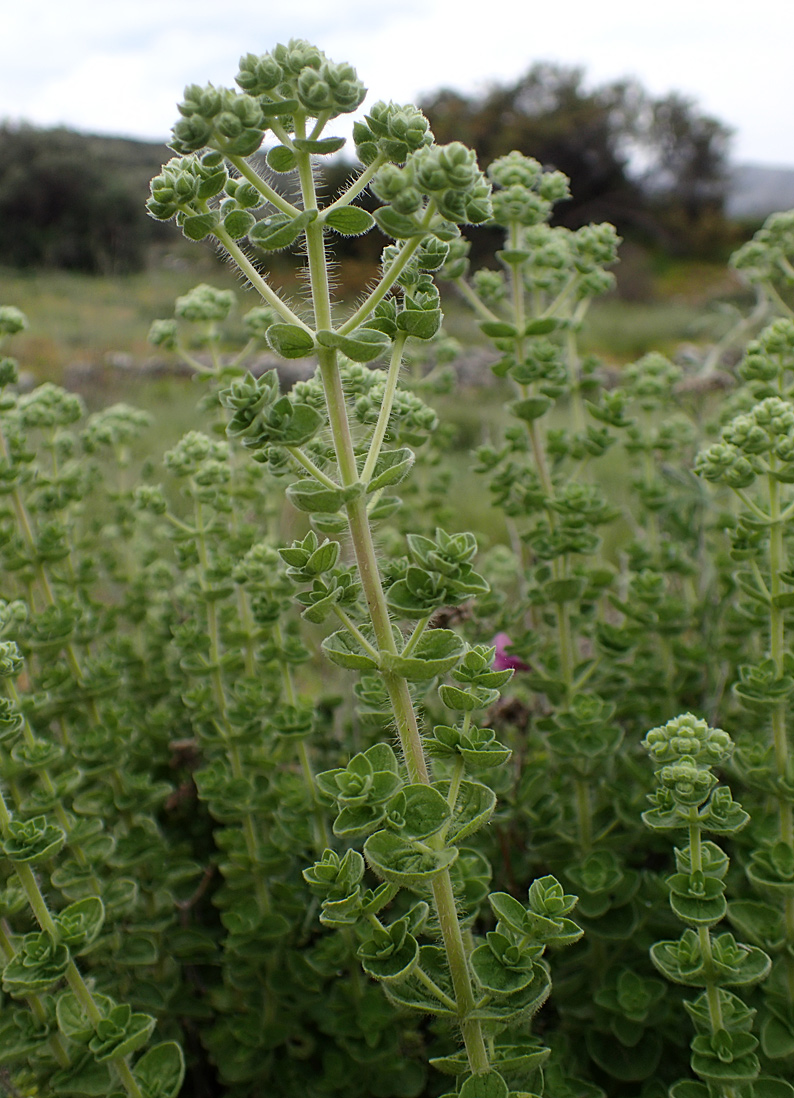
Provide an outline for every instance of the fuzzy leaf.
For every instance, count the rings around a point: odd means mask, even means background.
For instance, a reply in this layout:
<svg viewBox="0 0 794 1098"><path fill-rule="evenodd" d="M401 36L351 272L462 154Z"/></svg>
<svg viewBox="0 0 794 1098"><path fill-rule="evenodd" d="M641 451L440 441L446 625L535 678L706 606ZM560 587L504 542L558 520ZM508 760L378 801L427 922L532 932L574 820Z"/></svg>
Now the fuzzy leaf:
<svg viewBox="0 0 794 1098"><path fill-rule="evenodd" d="M483 784L464 780L461 784L453 811L452 820L446 837L448 843L459 843L487 824L496 808L496 795L493 790ZM448 797L450 784L447 780L433 783L444 798Z"/></svg>
<svg viewBox="0 0 794 1098"><path fill-rule="evenodd" d="M411 449L406 446L397 450L381 452L376 463L372 478L367 485L367 492L371 493L401 482L409 472L415 460L415 455Z"/></svg>
<svg viewBox="0 0 794 1098"><path fill-rule="evenodd" d="M328 658L337 665L352 670L372 670L378 667L377 661L364 650L358 643L355 637L346 630L340 630L323 639L322 648Z"/></svg>
<svg viewBox="0 0 794 1098"><path fill-rule="evenodd" d="M418 226L414 218L401 214L390 206L385 206L375 212L374 218L380 228L386 235L396 239L407 239L419 235L424 235L427 231Z"/></svg>
<svg viewBox="0 0 794 1098"><path fill-rule="evenodd" d="M484 321L479 324L482 333L491 338L516 338L519 334L518 330L513 324L502 321Z"/></svg>
<svg viewBox="0 0 794 1098"><path fill-rule="evenodd" d="M452 669L466 650L465 642L452 630L438 629L426 632L419 640L410 656L383 654L382 659L383 666L388 669L412 682L431 679Z"/></svg>
<svg viewBox="0 0 794 1098"><path fill-rule="evenodd" d="M96 897L88 897L70 905L61 911L56 918L61 940L68 946L73 956L77 956L91 945L99 934L105 919L105 913L102 901Z"/></svg>
<svg viewBox="0 0 794 1098"><path fill-rule="evenodd" d="M370 362L378 358L389 346L391 342L387 334L373 328L362 327L357 329L349 335L345 336L329 330L321 330L317 332L317 342L322 346L340 351L350 359L357 362Z"/></svg>
<svg viewBox="0 0 794 1098"><path fill-rule="evenodd" d="M775 1015L769 1015L762 1024L760 1034L762 1050L769 1059L783 1059L794 1055L794 1026L789 1022Z"/></svg>
<svg viewBox="0 0 794 1098"><path fill-rule="evenodd" d="M336 152L343 148L346 142L346 138L340 137L330 137L317 139L297 138L293 138L293 144L299 151L317 155L327 155Z"/></svg>
<svg viewBox="0 0 794 1098"><path fill-rule="evenodd" d="M307 210L294 217L279 213L270 215L259 221L252 227L248 234L248 238L252 245L265 251L278 251L286 248L293 244L302 234L307 226L319 216L317 210Z"/></svg>
<svg viewBox="0 0 794 1098"><path fill-rule="evenodd" d="M219 214L216 212L197 215L187 216L182 225L182 230L185 236L194 241L199 241L211 234L218 225L219 221Z"/></svg>
<svg viewBox="0 0 794 1098"><path fill-rule="evenodd" d="M454 863L458 853L456 848L448 848L437 851L422 847L392 832L383 830L369 836L364 847L364 854L370 866L376 874L389 882L411 888L423 886Z"/></svg>
<svg viewBox="0 0 794 1098"><path fill-rule="evenodd" d="M230 236L235 240L245 237L249 232L255 223L254 215L247 210L233 210L223 218L223 227Z"/></svg>
<svg viewBox="0 0 794 1098"><path fill-rule="evenodd" d="M529 986L535 979L534 966L530 963L526 969L507 968L487 945L480 945L472 951L469 959L472 970L480 986L486 991L498 996L511 994Z"/></svg>
<svg viewBox="0 0 794 1098"><path fill-rule="evenodd" d="M491 1071L486 1074L473 1076L466 1080L459 1092L460 1098L508 1098L508 1087L501 1075L495 1071Z"/></svg>
<svg viewBox="0 0 794 1098"><path fill-rule="evenodd" d="M176 1042L170 1041L155 1045L134 1063L133 1074L145 1098L176 1098L181 1088L185 1072L184 1058L180 1047Z"/></svg>
<svg viewBox="0 0 794 1098"><path fill-rule="evenodd" d="M549 397L542 396L528 398L520 401L513 402L509 407L513 415L525 421L530 422L542 417L552 406L553 402Z"/></svg>
<svg viewBox="0 0 794 1098"><path fill-rule="evenodd" d="M432 339L440 329L442 321L442 314L440 309L427 310L423 309L404 309L397 314L396 322L398 329L405 332L410 336L425 340Z"/></svg>
<svg viewBox="0 0 794 1098"><path fill-rule="evenodd" d="M551 991L551 979L544 965L540 964L533 967L533 980L529 985L510 995L502 997L496 1002L489 1002L475 1009L474 1016L488 1025L502 1026L508 1023L515 1025L529 1020L545 1002Z"/></svg>
<svg viewBox="0 0 794 1098"><path fill-rule="evenodd" d="M394 1005L423 1013L445 1017L455 1017L455 1012L429 992L425 986L414 977L410 977L398 983L385 983L384 988L387 997ZM422 969L441 990L454 1002L454 995L444 950L438 946L422 945L419 952L419 964Z"/></svg>
<svg viewBox="0 0 794 1098"><path fill-rule="evenodd" d="M397 948L379 951L375 942L367 941L360 946L357 954L365 971L372 977L381 981L403 980L416 968L419 958L419 944L412 934L405 934L401 945ZM395 928L389 927L390 932ZM400 919L401 925L405 921Z"/></svg>
<svg viewBox="0 0 794 1098"><path fill-rule="evenodd" d="M282 145L277 145L270 149L267 154L266 158L268 166L274 171L280 174L288 173L294 170L297 165L297 161L292 150Z"/></svg>
<svg viewBox="0 0 794 1098"><path fill-rule="evenodd" d="M732 925L747 939L753 944L767 951L776 951L782 946L785 939L785 930L782 911L770 905L750 900L732 901L728 906L728 917Z"/></svg>
<svg viewBox="0 0 794 1098"><path fill-rule="evenodd" d="M111 1093L111 1080L108 1068L105 1064L96 1062L89 1053L69 1067L55 1073L49 1081L53 1094L83 1098L104 1098Z"/></svg>
<svg viewBox="0 0 794 1098"><path fill-rule="evenodd" d="M305 479L294 482L288 487L286 494L291 503L299 510L309 513L334 514L341 509L349 496L349 492L342 488L334 489L326 487L315 480Z"/></svg>
<svg viewBox="0 0 794 1098"><path fill-rule="evenodd" d="M267 331L266 338L272 349L278 354L287 359L296 359L303 358L313 353L315 349L314 339L310 333L296 325L281 323L270 325Z"/></svg>
<svg viewBox="0 0 794 1098"><path fill-rule="evenodd" d="M82 1005L73 992L65 991L59 997L56 1004L56 1014L59 1030L69 1039L78 1043L86 1043L94 1035L94 1024L85 1012ZM102 1014L107 1014L115 1004L112 999L94 991L92 995L95 1003Z"/></svg>
<svg viewBox="0 0 794 1098"><path fill-rule="evenodd" d="M361 235L371 229L375 223L374 217L367 211L355 206L345 205L329 211L323 218L324 225L344 236L356 236Z"/></svg>
<svg viewBox="0 0 794 1098"><path fill-rule="evenodd" d="M451 815L450 809L446 801L435 788L421 783L405 785L386 805L386 825L397 832L404 838L411 839L424 839L440 831Z"/></svg>

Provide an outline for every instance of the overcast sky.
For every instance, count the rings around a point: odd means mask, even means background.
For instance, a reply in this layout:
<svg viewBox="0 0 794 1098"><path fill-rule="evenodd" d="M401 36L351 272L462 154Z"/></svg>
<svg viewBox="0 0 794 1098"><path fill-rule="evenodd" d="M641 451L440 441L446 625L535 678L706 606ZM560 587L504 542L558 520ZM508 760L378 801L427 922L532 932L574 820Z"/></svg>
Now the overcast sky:
<svg viewBox="0 0 794 1098"><path fill-rule="evenodd" d="M304 37L320 46L335 61L351 61L371 91L368 102L383 98L407 103L444 85L467 92L482 91L490 82L514 80L539 60L583 66L588 86L634 76L654 95L676 90L734 129L733 160L794 167L794 2L790 0L663 0L658 4L634 0L482 0L393 0L379 5L371 0L66 0L3 0L0 39L0 120L25 121L44 126L62 124L85 131L164 140L177 116L175 105L186 82L232 85L241 52L261 53L292 37Z"/></svg>

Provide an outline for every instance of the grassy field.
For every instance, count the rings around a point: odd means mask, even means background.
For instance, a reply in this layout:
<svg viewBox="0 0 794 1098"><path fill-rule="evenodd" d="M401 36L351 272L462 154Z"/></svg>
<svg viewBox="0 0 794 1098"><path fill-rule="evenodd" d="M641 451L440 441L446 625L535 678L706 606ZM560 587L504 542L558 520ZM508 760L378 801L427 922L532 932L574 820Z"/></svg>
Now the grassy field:
<svg viewBox="0 0 794 1098"><path fill-rule="evenodd" d="M68 367L78 364L101 365L112 355L132 356L134 363L154 356L147 342L147 332L154 318L172 316L175 298L202 280L218 287L236 290L240 312L258 303L258 295L246 287L209 251L191 249L189 260L180 252L161 254L146 272L134 275L101 278L59 271L21 271L0 267L0 303L19 306L29 317L30 329L14 340L13 353L36 379L60 381ZM583 334L583 348L619 365L653 349L673 354L681 343L710 342L727 323L716 304L738 292L722 267L699 263L667 264L658 274L642 273L645 300L627 300L615 294L596 303L589 312ZM450 292L445 297L445 328L468 345L481 339L471 312ZM234 341L234 324L230 325L229 338Z"/></svg>

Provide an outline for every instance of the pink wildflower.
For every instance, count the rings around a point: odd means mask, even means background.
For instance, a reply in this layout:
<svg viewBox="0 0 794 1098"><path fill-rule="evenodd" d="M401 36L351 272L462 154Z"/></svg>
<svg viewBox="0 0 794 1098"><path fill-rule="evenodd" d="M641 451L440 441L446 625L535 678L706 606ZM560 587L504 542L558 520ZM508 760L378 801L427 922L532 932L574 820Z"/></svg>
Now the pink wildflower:
<svg viewBox="0 0 794 1098"><path fill-rule="evenodd" d="M530 666L516 656L509 655L507 650L512 646L512 641L508 634L501 632L494 637L492 642L496 648L493 666L493 670L498 671L509 669L520 671L527 671L531 670Z"/></svg>

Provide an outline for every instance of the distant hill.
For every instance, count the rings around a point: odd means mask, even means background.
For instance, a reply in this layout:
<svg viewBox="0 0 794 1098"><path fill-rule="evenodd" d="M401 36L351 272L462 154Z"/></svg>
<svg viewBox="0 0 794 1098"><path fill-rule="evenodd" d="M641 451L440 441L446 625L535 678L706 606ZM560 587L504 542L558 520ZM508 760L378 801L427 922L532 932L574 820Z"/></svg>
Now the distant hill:
<svg viewBox="0 0 794 1098"><path fill-rule="evenodd" d="M726 212L729 218L743 220L762 220L772 213L777 211L794 209L794 168L777 168L748 164L735 165L731 172L731 182L726 205Z"/></svg>

